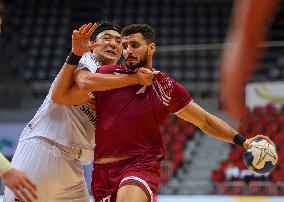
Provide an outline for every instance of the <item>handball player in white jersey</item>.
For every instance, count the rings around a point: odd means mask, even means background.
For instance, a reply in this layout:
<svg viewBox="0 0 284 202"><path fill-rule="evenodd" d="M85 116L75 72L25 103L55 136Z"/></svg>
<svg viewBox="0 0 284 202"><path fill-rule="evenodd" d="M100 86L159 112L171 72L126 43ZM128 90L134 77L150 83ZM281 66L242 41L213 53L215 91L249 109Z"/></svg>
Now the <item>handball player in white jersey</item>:
<svg viewBox="0 0 284 202"><path fill-rule="evenodd" d="M12 160L12 165L16 168L26 172L37 185L37 193L38 197L37 201L41 202L80 201L80 202L89 201L89 197L85 180L83 174L83 164L88 164L92 162L93 158L93 149L95 145L94 133L96 122L96 115L88 104L90 98L86 92L88 90L102 91L137 84L148 85L152 79L151 75L145 74L141 71L133 75L113 75L95 74L91 77L85 77L82 73L81 80L85 87L81 89L70 81L72 77L65 76L67 72L74 72L77 66L80 69L88 69L88 71L95 72L98 66L109 64L115 64L120 58L122 49L120 32L120 28L112 24L104 23L98 26L90 24L84 25L78 30L74 30L72 37L72 50L51 88L46 98L34 117L26 126L21 135L16 151ZM9 202L20 201L15 196L13 192L6 187L4 195L4 201ZM96 43L90 41L90 37L93 33L96 38ZM65 92L66 86L71 87L71 91ZM89 51L93 49L93 54ZM81 105L72 105L76 103Z"/></svg>

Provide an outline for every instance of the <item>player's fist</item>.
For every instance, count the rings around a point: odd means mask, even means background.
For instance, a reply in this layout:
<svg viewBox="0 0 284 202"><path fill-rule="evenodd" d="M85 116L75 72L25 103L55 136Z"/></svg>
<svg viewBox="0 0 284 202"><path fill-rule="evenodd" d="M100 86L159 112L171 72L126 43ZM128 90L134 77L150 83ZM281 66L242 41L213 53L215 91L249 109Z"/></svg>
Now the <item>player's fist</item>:
<svg viewBox="0 0 284 202"><path fill-rule="evenodd" d="M138 79L138 83L142 85L148 86L151 85L154 77L154 73L150 70L145 68L139 68L137 72L136 73Z"/></svg>

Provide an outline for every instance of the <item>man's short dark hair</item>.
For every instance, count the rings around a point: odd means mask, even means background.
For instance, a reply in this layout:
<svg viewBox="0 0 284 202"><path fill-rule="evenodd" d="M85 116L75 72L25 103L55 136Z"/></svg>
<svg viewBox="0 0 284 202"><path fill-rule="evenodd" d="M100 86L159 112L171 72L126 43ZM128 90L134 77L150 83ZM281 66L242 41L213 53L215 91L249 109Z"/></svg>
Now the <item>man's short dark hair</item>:
<svg viewBox="0 0 284 202"><path fill-rule="evenodd" d="M113 23L108 22L104 22L99 24L98 25L92 36L92 40L94 40L95 41L98 34L106 30L113 30L119 33L120 34L122 30L122 28L117 25Z"/></svg>
<svg viewBox="0 0 284 202"><path fill-rule="evenodd" d="M152 27L146 24L132 24L127 26L122 30L122 36L128 36L134 34L140 33L144 37L148 44L149 43L155 42L155 33Z"/></svg>

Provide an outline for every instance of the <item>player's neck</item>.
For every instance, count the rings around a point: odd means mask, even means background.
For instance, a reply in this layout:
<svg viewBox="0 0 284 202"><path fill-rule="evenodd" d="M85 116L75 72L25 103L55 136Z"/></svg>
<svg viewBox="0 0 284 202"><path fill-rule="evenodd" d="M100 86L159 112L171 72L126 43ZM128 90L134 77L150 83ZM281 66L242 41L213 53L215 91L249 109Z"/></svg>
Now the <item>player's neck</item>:
<svg viewBox="0 0 284 202"><path fill-rule="evenodd" d="M148 60L144 68L146 68L150 70L152 70L153 69L152 60Z"/></svg>

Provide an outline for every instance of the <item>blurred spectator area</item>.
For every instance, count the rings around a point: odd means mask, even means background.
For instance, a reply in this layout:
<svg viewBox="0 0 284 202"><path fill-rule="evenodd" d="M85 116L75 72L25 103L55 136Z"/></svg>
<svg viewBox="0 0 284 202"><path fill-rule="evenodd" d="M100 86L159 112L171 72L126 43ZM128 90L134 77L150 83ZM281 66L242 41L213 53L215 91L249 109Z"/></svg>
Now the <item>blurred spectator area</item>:
<svg viewBox="0 0 284 202"><path fill-rule="evenodd" d="M84 23L107 20L119 22L122 26L132 23L147 23L155 28L158 47L155 63L156 68L165 72L184 84L194 96L208 97L215 96L217 91L218 69L218 60L228 25L232 8L232 1L220 0L215 1L205 0L200 1L194 0L182 0L178 1L170 0L140 0L136 1L106 0L99 3L95 1L47 0L4 0L8 10L5 22L4 32L1 38L1 53L3 49L5 54L1 54L1 81L17 82L19 79L31 89L32 96L42 97L46 94L51 82L57 74L70 50L70 46L72 29L77 28ZM269 41L279 41L271 44L264 55L259 70L253 80L274 80L283 79L284 75L282 66L284 62L283 55L284 50L281 44L284 26L282 22L284 17L284 13L281 9L279 13L275 18L269 33Z"/></svg>

